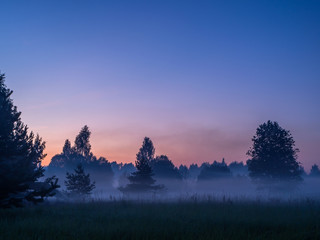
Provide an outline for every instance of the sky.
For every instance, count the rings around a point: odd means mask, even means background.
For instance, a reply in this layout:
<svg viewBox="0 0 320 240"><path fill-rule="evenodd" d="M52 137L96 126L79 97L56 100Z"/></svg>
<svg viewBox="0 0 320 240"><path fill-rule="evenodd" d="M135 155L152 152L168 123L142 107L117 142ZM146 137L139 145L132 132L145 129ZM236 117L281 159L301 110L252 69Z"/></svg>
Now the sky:
<svg viewBox="0 0 320 240"><path fill-rule="evenodd" d="M61 152L65 139L72 141L83 126L87 123L92 133L91 141L93 154L103 156L110 161L133 162L145 136L150 137L155 146L157 155L166 154L175 165L219 161L224 157L227 163L247 160L246 152L252 144L251 140L257 127L268 120L276 121L284 128L290 130L300 151L298 159L308 171L313 163L320 164L320 1L227 1L121 1L73 1L63 0L31 1L0 0L0 71L6 74L6 85L15 92L12 97L22 115L22 120L45 140L47 157L42 164L47 165L53 155Z"/></svg>

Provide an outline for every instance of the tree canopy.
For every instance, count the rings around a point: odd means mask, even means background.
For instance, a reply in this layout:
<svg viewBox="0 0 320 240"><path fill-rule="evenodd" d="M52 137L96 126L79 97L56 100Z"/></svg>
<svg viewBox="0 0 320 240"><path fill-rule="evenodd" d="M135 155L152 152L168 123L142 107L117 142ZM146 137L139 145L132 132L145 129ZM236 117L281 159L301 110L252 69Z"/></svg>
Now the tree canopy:
<svg viewBox="0 0 320 240"><path fill-rule="evenodd" d="M297 154L299 151L295 146L295 142L290 132L290 131L284 129L276 122L269 121L262 124L257 128L255 136L252 139L253 145L246 154L251 157L247 162L250 177L255 180L261 183L269 183L283 181L298 182L302 180L301 175L301 167L297 159Z"/></svg>
<svg viewBox="0 0 320 240"><path fill-rule="evenodd" d="M88 157L91 151L91 145L89 141L91 134L87 125L85 125L77 136L75 140L75 144L74 148L75 152L85 157Z"/></svg>
<svg viewBox="0 0 320 240"><path fill-rule="evenodd" d="M165 155L160 155L162 156L158 156L153 160L151 162L151 166L153 170L154 174L154 177L157 179L161 178L162 179L171 179L182 180L182 177L178 169L179 168L176 168L170 159Z"/></svg>
<svg viewBox="0 0 320 240"><path fill-rule="evenodd" d="M90 139L91 133L88 126L86 124L76 137L74 146L71 146L71 142L67 139L64 144L62 151L62 153L55 155L51 160L49 167L49 171L54 172L58 172L62 170L72 170L80 164L88 171L95 176L99 174L103 176L108 178L113 176L113 172L111 168L111 165L107 159L103 157L98 158L91 153L91 148Z"/></svg>
<svg viewBox="0 0 320 240"><path fill-rule="evenodd" d="M221 163L216 161L213 162L213 164L203 164L202 168L201 166L201 171L198 177L198 181L199 179L200 181L213 179L230 177L231 175L230 169L228 167L224 160L223 158Z"/></svg>

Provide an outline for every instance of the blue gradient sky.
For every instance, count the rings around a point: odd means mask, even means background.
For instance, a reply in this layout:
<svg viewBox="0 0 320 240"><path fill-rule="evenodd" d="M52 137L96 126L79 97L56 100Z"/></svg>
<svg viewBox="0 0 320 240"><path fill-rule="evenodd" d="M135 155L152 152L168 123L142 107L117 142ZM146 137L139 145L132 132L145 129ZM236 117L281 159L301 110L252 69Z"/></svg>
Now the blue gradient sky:
<svg viewBox="0 0 320 240"><path fill-rule="evenodd" d="M154 142L157 154L166 154L176 164L211 162L225 157L227 162L247 160L246 152L251 144L251 139L258 125L270 119L278 121L281 126L291 131L300 150L299 159L308 170L313 162L320 164L320 5L319 1L59 1L11 1L2 0L0 4L0 70L6 73L8 86L15 91L13 96L15 103L23 113L22 120L46 140L48 156L44 163L48 164L52 155L61 151L65 138L72 140L85 123L92 129L93 153L107 157L111 161L133 162L144 136L149 136Z"/></svg>

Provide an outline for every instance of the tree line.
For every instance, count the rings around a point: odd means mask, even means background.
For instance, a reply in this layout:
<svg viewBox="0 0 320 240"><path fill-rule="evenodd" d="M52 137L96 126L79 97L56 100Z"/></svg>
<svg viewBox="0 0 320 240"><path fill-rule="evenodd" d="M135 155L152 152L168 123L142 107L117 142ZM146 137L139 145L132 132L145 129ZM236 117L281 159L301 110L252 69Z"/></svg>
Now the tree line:
<svg viewBox="0 0 320 240"><path fill-rule="evenodd" d="M204 163L200 166L193 164L188 167L184 165L176 167L166 155L155 156L155 148L150 138L145 137L141 147L136 155L135 165L111 163L104 157L97 158L91 151L90 137L91 133L88 126L84 126L76 137L73 146L67 138L65 142L61 153L54 156L47 169L47 178L43 180L45 168L40 164L44 158L45 143L40 136L30 132L28 128L21 120L21 114L11 100L12 91L6 87L4 74L0 74L0 203L0 207L21 206L27 202L40 203L46 198L54 195L59 187L57 176L64 178L64 183L69 194L84 196L91 194L96 185L96 181L92 181L91 175L109 183L116 173L126 180L126 184L117 186L118 190L126 194L134 192L160 192L165 190L166 186L156 183L160 179L173 179L181 181L185 179L195 179L201 181L238 176L249 176L257 185L272 188L283 182L289 183L294 187L301 183L305 174L302 165L297 161L299 149L295 148L295 142L290 132L284 129L276 122L268 121L260 125L252 139L252 147L247 151L248 159L246 164L235 162L227 165L223 158L222 162ZM320 177L320 171L318 165L313 165L309 176Z"/></svg>

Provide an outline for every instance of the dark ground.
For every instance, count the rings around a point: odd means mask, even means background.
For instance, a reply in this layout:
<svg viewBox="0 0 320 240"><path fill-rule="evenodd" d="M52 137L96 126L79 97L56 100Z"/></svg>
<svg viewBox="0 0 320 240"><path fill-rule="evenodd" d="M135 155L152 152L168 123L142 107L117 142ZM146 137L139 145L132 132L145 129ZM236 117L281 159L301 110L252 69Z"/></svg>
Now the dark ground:
<svg viewBox="0 0 320 240"><path fill-rule="evenodd" d="M320 239L320 204L312 201L289 202L283 203L275 201L264 203L258 201L248 202L234 202L226 200L221 202L210 201L206 202L193 201L161 202L137 202L127 201L105 202L75 203L58 203L27 207L18 209L0 209L0 239L9 240L38 239L36 240L67 239L165 239L263 239Z"/></svg>

